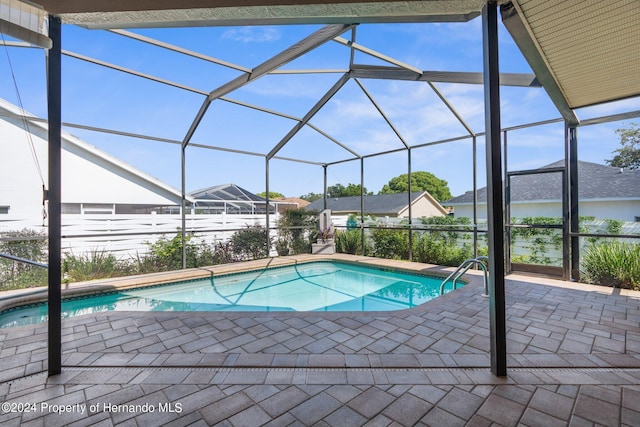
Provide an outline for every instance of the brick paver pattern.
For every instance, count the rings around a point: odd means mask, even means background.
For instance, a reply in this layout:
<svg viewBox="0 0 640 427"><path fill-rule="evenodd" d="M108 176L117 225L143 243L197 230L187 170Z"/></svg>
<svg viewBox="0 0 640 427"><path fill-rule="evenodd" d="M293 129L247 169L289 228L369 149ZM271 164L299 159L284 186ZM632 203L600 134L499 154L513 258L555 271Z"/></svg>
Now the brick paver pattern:
<svg viewBox="0 0 640 427"><path fill-rule="evenodd" d="M507 325L508 377L499 379L490 373L488 300L481 296L481 283L476 278L463 288L409 311L364 313L104 313L63 320L63 374L47 379L47 325L0 329L0 400L17 409L19 404L32 403L31 411L3 411L0 415L1 426L58 425L174 425L280 426L291 425L355 426L363 425L501 426L591 426L640 425L640 293L513 276L507 282ZM57 405L65 405L70 412L56 413ZM128 405L138 405L133 412Z"/></svg>

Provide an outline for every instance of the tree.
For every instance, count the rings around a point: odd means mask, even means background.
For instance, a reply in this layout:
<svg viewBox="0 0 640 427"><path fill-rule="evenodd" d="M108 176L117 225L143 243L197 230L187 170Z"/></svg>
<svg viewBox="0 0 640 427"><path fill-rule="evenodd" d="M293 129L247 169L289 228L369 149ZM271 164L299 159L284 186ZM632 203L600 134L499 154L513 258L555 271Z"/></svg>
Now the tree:
<svg viewBox="0 0 640 427"><path fill-rule="evenodd" d="M281 198L286 197L281 193L270 191L269 194L269 199ZM260 197L266 198L266 192L262 192L260 193L255 194Z"/></svg>
<svg viewBox="0 0 640 427"><path fill-rule="evenodd" d="M340 183L334 185L327 188L327 196L331 198L335 198L353 196L360 196L362 186L359 184L355 184L349 183L346 187ZM366 186L363 189L363 194L368 195L373 193L367 191Z"/></svg>
<svg viewBox="0 0 640 427"><path fill-rule="evenodd" d="M319 199L323 198L323 195L319 193L315 193L311 192L310 193L301 195L300 198L307 201L312 202Z"/></svg>
<svg viewBox="0 0 640 427"><path fill-rule="evenodd" d="M411 172L411 183L412 191L428 191L436 200L440 202L451 199L452 197L447 181L438 178L430 172L423 171ZM385 184L379 194L403 193L408 191L408 174L403 174L391 179L388 184Z"/></svg>
<svg viewBox="0 0 640 427"><path fill-rule="evenodd" d="M640 125L635 123L631 123L629 128L620 128L615 131L619 136L621 147L613 151L614 157L611 159L605 161L611 166L629 169L640 169Z"/></svg>

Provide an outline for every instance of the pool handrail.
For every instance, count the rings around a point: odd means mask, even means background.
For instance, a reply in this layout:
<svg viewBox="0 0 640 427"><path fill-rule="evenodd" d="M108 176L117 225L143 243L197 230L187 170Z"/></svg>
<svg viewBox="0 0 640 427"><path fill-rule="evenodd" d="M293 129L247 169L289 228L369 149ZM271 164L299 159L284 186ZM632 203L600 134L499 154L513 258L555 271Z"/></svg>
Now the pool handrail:
<svg viewBox="0 0 640 427"><path fill-rule="evenodd" d="M0 258L3 258L35 266L47 269L49 265L38 262L19 257L8 254L2 253L0 253Z"/></svg>
<svg viewBox="0 0 640 427"><path fill-rule="evenodd" d="M488 273L485 265L483 261L488 260L488 256L479 256L477 257L468 259L462 262L450 275L445 278L441 284L440 289L440 295L444 295L444 288L446 284L449 280L452 280L452 286L454 290L457 288L457 280L471 268L475 264L480 266L483 271L484 275L484 293L481 295L484 297L488 297Z"/></svg>

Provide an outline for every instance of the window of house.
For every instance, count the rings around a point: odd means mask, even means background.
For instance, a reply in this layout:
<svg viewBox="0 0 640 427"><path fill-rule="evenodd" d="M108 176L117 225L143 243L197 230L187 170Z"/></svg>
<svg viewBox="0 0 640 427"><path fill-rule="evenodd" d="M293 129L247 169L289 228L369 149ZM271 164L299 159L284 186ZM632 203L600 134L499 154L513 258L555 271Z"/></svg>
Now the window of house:
<svg viewBox="0 0 640 427"><path fill-rule="evenodd" d="M1 205L0 208L0 214L8 214L9 212L10 206L6 205Z"/></svg>
<svg viewBox="0 0 640 427"><path fill-rule="evenodd" d="M62 203L61 206L61 213L64 214L80 214L81 212L81 205L78 203Z"/></svg>
<svg viewBox="0 0 640 427"><path fill-rule="evenodd" d="M149 214L153 213L160 214L180 214L180 207L176 205L161 206L157 205L147 205L123 204L119 204L115 206L115 214Z"/></svg>
<svg viewBox="0 0 640 427"><path fill-rule="evenodd" d="M115 208L113 204L92 204L86 203L82 205L82 214L115 214Z"/></svg>

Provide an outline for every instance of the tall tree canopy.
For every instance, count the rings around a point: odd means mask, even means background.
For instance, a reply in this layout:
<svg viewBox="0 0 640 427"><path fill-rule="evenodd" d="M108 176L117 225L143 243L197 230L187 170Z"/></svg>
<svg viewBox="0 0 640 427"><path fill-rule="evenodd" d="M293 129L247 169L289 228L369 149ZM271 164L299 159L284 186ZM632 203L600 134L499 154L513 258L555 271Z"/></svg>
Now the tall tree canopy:
<svg viewBox="0 0 640 427"><path fill-rule="evenodd" d="M635 123L631 123L629 128L621 128L614 131L619 135L621 147L613 151L614 157L611 159L605 161L611 166L629 169L640 169L640 125Z"/></svg>
<svg viewBox="0 0 640 427"><path fill-rule="evenodd" d="M362 188L360 184L355 184L349 183L346 187L340 183L327 187L327 196L331 198L345 197L350 196L361 196L361 188ZM366 196L373 193L367 191L366 187L364 187L363 192Z"/></svg>
<svg viewBox="0 0 640 427"><path fill-rule="evenodd" d="M438 178L430 172L422 171L411 172L411 177L412 191L428 191L434 198L440 202L451 199L452 197L447 181ZM385 184L379 194L401 193L408 191L408 174L403 174L391 179L388 184Z"/></svg>
<svg viewBox="0 0 640 427"><path fill-rule="evenodd" d="M300 198L307 201L312 202L319 199L323 198L323 196L321 193L317 193L311 192L310 193L304 194L300 196Z"/></svg>
<svg viewBox="0 0 640 427"><path fill-rule="evenodd" d="M269 194L269 198L272 199L284 197L284 196L282 193L270 191ZM260 193L255 194L260 197L266 198L266 192L262 192Z"/></svg>

